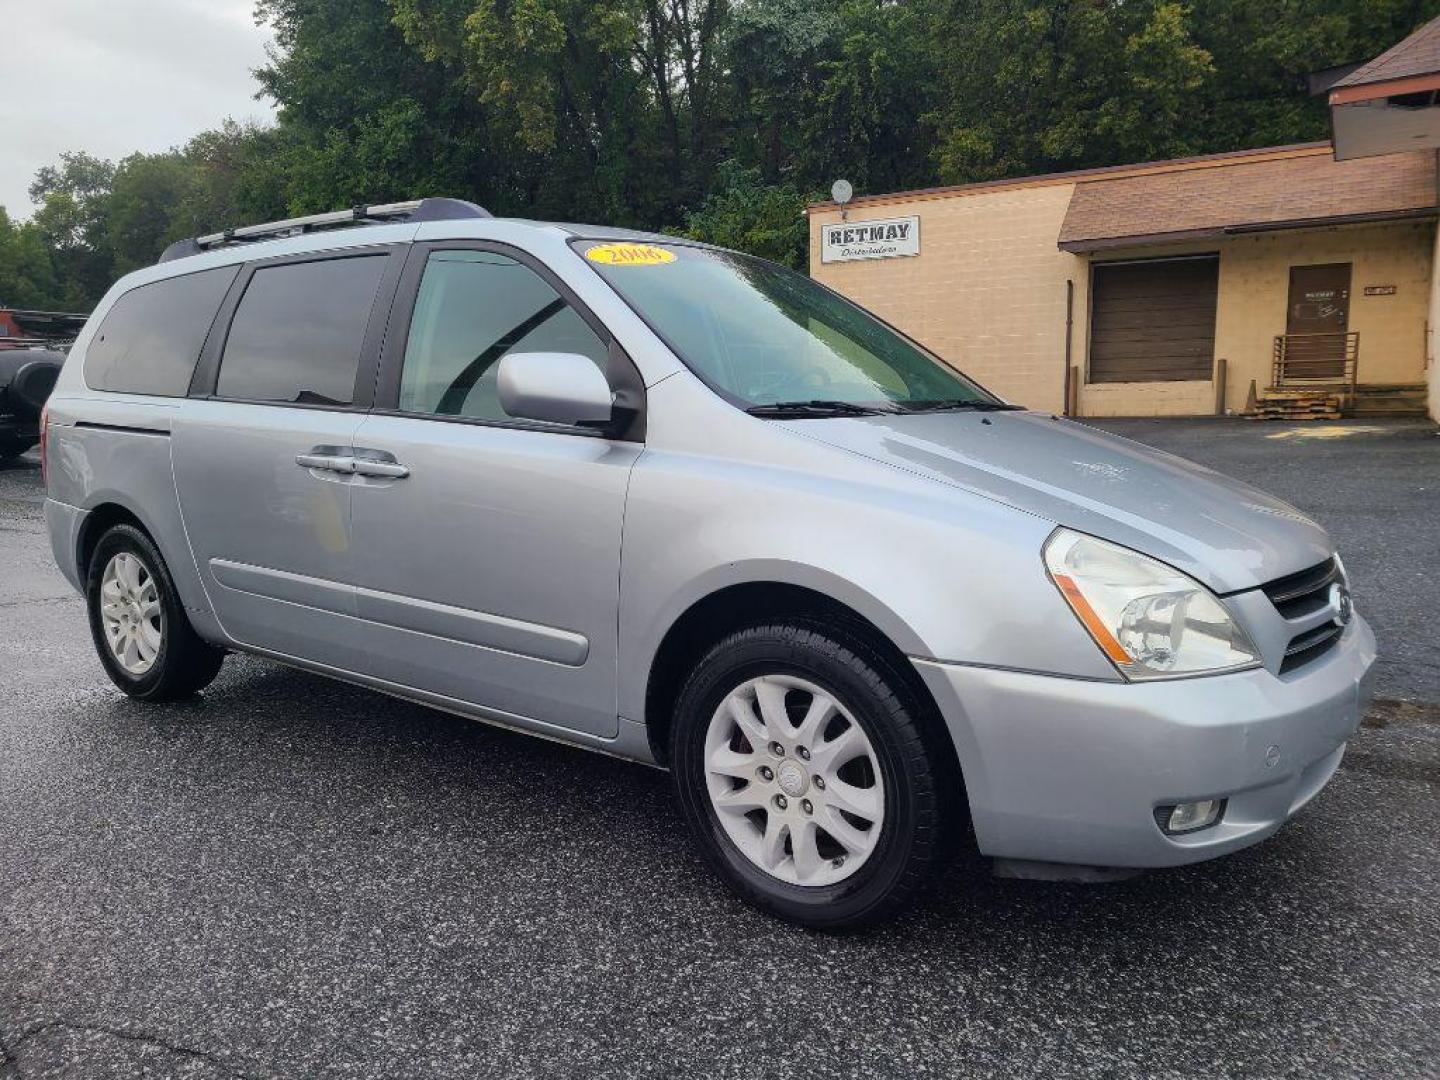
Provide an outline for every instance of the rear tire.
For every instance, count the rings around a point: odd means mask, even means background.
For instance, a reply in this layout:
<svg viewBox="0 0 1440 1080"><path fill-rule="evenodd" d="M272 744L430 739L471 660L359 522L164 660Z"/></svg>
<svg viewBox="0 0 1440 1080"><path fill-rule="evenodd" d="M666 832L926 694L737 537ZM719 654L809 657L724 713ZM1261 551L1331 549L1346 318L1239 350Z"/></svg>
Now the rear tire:
<svg viewBox="0 0 1440 1080"><path fill-rule="evenodd" d="M787 920L821 930L853 929L883 921L898 912L930 878L940 854L944 813L938 788L940 767L921 727L922 706L882 657L863 643L816 623L781 621L734 632L714 646L691 673L679 695L672 737L672 775L683 812L705 860L744 901Z"/></svg>
<svg viewBox="0 0 1440 1080"><path fill-rule="evenodd" d="M122 523L107 530L96 545L88 567L86 595L92 639L108 676L128 697L151 702L167 702L185 699L207 686L216 676L226 653L195 634L159 550L142 530Z"/></svg>

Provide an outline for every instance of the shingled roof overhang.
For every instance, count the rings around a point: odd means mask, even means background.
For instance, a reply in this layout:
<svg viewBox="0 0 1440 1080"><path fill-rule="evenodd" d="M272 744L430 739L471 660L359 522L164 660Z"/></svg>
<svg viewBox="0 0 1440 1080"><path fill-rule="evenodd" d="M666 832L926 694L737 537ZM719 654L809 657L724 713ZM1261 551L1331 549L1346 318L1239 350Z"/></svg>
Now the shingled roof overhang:
<svg viewBox="0 0 1440 1080"><path fill-rule="evenodd" d="M1393 153L1440 149L1440 19L1436 19L1334 84L1328 94L1336 159L1345 160Z"/></svg>
<svg viewBox="0 0 1440 1080"><path fill-rule="evenodd" d="M1429 22L1388 50L1339 81L1331 88L1329 103L1333 106L1440 89L1440 17Z"/></svg>
<svg viewBox="0 0 1440 1080"><path fill-rule="evenodd" d="M1432 217L1436 215L1435 167L1428 155L1400 154L1337 162L1320 147L1310 152L1263 160L1239 160L1225 167L1093 180L1077 184L1058 237L1058 248L1075 253L1207 239L1248 233Z"/></svg>

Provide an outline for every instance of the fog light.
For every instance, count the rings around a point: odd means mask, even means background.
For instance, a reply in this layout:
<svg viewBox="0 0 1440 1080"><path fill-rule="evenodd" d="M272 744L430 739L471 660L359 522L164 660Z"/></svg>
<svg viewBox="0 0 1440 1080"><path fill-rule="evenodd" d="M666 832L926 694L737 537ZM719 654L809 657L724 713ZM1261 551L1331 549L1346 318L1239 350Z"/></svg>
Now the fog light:
<svg viewBox="0 0 1440 1080"><path fill-rule="evenodd" d="M1168 834L1188 833L1214 825L1219 821L1224 811L1226 799L1212 799L1157 807L1155 814L1157 822L1162 830Z"/></svg>

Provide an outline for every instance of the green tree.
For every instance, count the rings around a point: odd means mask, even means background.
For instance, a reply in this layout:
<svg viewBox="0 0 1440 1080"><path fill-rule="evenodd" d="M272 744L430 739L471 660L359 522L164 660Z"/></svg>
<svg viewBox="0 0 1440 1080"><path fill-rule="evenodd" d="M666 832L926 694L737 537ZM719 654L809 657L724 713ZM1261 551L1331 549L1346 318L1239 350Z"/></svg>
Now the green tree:
<svg viewBox="0 0 1440 1080"><path fill-rule="evenodd" d="M256 13L274 29L276 43L258 85L280 107L274 125L224 123L169 151L128 156L117 165L82 152L68 153L36 175L33 218L0 229L0 285L6 296L48 297L47 306L88 307L121 272L150 263L170 240L232 226L355 204L437 194L473 199L497 213L676 230L803 267L807 234L801 213L806 199L843 175L865 193L1319 139L1329 132L1325 102L1304 92L1306 73L1375 56L1440 11L1440 0L744 0L258 0Z"/></svg>
<svg viewBox="0 0 1440 1080"><path fill-rule="evenodd" d="M1186 8L1167 0L1141 0L1124 3L1087 0L977 0L963 9L969 34L950 33L953 13L939 18L937 36L955 41L953 62L947 66L947 101L930 115L938 137L935 156L942 179L954 182L1158 158L1195 152L1202 142L1203 117L1186 103L1206 91L1216 73L1210 53L1195 42Z"/></svg>
<svg viewBox="0 0 1440 1080"><path fill-rule="evenodd" d="M738 126L734 158L759 167L767 181L791 178L802 187L826 188L836 177L847 177L863 192L932 184L935 170L930 159L930 134L921 120L938 100L938 52L927 38L930 25L924 4L897 4L881 0L752 0L736 9L727 41L736 98L746 122Z"/></svg>
<svg viewBox="0 0 1440 1080"><path fill-rule="evenodd" d="M717 190L706 199L699 209L687 214L682 235L713 244L749 252L797 269L805 269L807 261L808 223L804 212L806 204L818 197L787 183L766 184L757 168L748 169L733 161L722 164L717 174Z"/></svg>
<svg viewBox="0 0 1440 1080"><path fill-rule="evenodd" d="M49 250L58 288L57 305L77 309L93 304L113 280L113 251L109 245L107 220L108 198L115 173L114 164L83 152L63 153L57 165L41 167L28 192L38 207L31 221Z"/></svg>
<svg viewBox="0 0 1440 1080"><path fill-rule="evenodd" d="M723 137L728 125L720 38L729 8L722 0L393 0L396 22L410 44L461 82L484 110L495 138L531 181L526 185L529 204L542 216L583 216L626 224L661 224L706 190L710 169L724 154Z"/></svg>
<svg viewBox="0 0 1440 1080"><path fill-rule="evenodd" d="M122 160L116 170L106 202L104 245L112 253L111 276L118 276L152 263L167 244L187 234L186 223L179 216L195 181L195 171L191 161L179 150L158 154L134 154Z"/></svg>
<svg viewBox="0 0 1440 1080"><path fill-rule="evenodd" d="M37 227L29 223L15 224L0 206L0 307L50 309L62 306L49 251Z"/></svg>
<svg viewBox="0 0 1440 1080"><path fill-rule="evenodd" d="M930 40L946 43L942 101L928 114L935 141L934 159L941 180L958 182L1322 139L1329 135L1329 120L1324 98L1307 95L1304 76L1335 66L1368 60L1440 13L1439 0L1095 0L950 0L932 13Z"/></svg>
<svg viewBox="0 0 1440 1080"><path fill-rule="evenodd" d="M943 52L931 37L931 21L925 4L898 4L880 0L848 0L839 8L839 31L833 54L820 63L821 83L802 125L801 176L812 186L827 189L836 177L845 176L862 191L878 192L929 185L935 181L930 138L923 119L937 103L944 65Z"/></svg>
<svg viewBox="0 0 1440 1080"><path fill-rule="evenodd" d="M810 0L752 0L735 11L728 39L737 104L744 119L737 132L737 151L771 180L794 169L805 152L802 127L795 119L808 115L825 86L821 65L838 54L842 31L839 3L815 3Z"/></svg>
<svg viewBox="0 0 1440 1080"><path fill-rule="evenodd" d="M386 0L259 0L256 15L269 21L277 40L269 64L257 73L262 91L280 104L279 123L269 139L266 157L279 171L268 182L289 213L295 214L443 192L499 206L514 203L516 181L507 157L496 152L484 113L468 88L406 41ZM259 207L253 182L241 208Z"/></svg>
<svg viewBox="0 0 1440 1080"><path fill-rule="evenodd" d="M7 225L6 254L0 256L0 297L13 304L17 295L46 297L44 307L88 310L119 275L152 263L170 241L240 223L286 216L284 193L292 167L284 152L290 141L277 129L228 122L196 137L183 148L155 154L132 154L116 165L82 153L62 154L58 164L41 169L30 191L40 204L30 222Z"/></svg>
<svg viewBox="0 0 1440 1080"><path fill-rule="evenodd" d="M61 153L58 164L40 168L28 190L31 200L42 207L37 219L48 240L57 247L93 245L104 229L104 205L114 179L115 164L84 152Z"/></svg>
<svg viewBox="0 0 1440 1080"><path fill-rule="evenodd" d="M183 155L191 171L191 182L174 216L179 235L199 235L227 226L284 218L290 208L291 167L297 141L290 127L261 126L252 122L243 124L227 119L220 127L197 134L184 148Z"/></svg>
<svg viewBox="0 0 1440 1080"><path fill-rule="evenodd" d="M1328 138L1329 118L1324 97L1307 96L1301 83L1306 74L1335 66L1367 61L1387 49L1440 12L1439 0L1193 0L1193 19L1197 40L1212 54L1219 77L1212 82L1209 92L1192 103L1205 122L1205 150L1223 150Z"/></svg>

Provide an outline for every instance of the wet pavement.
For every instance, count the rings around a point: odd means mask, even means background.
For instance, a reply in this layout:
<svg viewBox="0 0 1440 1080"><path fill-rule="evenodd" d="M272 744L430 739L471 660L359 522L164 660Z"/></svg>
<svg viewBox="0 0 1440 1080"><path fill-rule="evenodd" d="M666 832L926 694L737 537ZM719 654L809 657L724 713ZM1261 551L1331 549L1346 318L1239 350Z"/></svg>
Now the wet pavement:
<svg viewBox="0 0 1440 1080"><path fill-rule="evenodd" d="M1331 786L1272 841L1217 862L1098 887L993 881L981 859L963 856L914 911L871 933L834 938L790 928L742 906L708 875L688 846L663 773L485 727L254 659L233 657L202 699L166 708L131 704L110 687L91 651L82 606L49 562L33 460L0 467L0 979L0 1077L782 1077L1043 1076L1435 1077L1440 1056L1440 657L1433 628L1439 553L1440 438L1406 424L1328 440L1268 437L1283 430L1235 423L1140 421L1106 425L1264 485L1330 526L1350 567L1358 603L1382 636L1382 694Z"/></svg>

